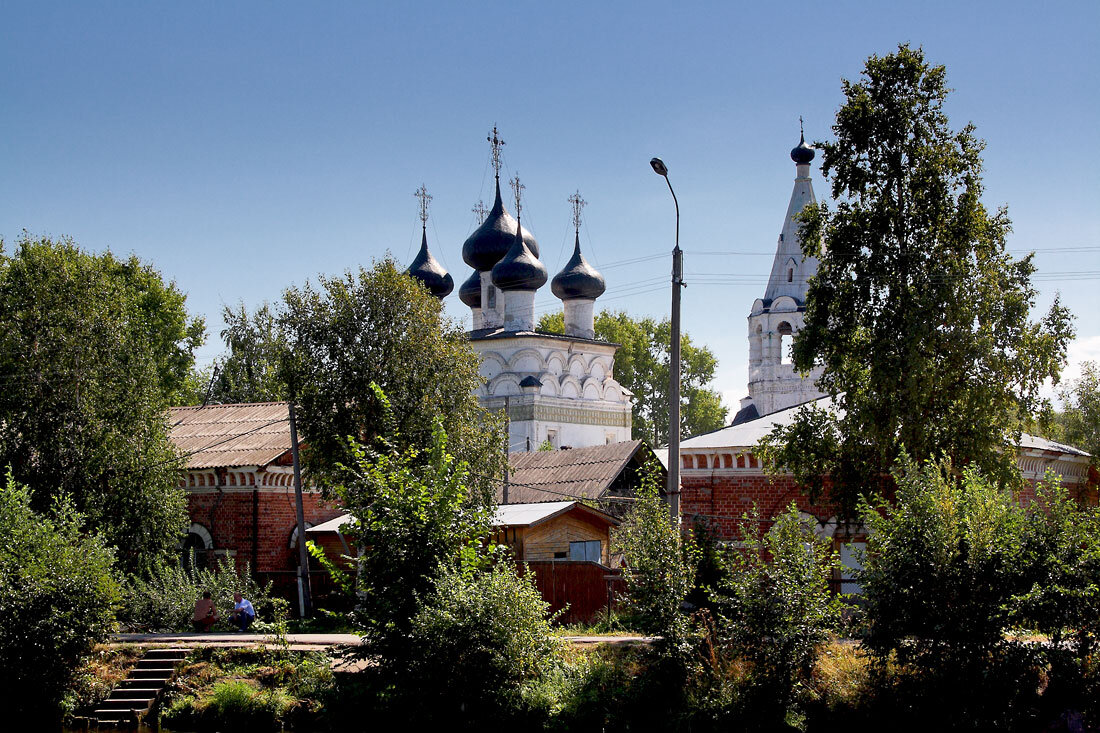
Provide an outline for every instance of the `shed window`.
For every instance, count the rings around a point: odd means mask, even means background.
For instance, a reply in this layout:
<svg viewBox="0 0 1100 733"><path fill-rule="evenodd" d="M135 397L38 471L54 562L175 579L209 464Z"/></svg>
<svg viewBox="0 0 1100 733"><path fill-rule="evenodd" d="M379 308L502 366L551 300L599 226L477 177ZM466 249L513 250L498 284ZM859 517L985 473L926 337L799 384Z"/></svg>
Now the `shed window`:
<svg viewBox="0 0 1100 733"><path fill-rule="evenodd" d="M583 561L600 562L602 558L601 543L598 539L591 541L574 541L570 542L570 560L575 561Z"/></svg>

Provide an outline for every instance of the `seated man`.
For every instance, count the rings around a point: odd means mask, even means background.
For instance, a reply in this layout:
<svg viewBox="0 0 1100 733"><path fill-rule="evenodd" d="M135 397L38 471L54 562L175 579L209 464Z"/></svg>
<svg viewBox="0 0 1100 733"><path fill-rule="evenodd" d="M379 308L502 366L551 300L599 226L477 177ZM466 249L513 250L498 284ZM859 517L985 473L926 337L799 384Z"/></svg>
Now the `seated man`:
<svg viewBox="0 0 1100 733"><path fill-rule="evenodd" d="M211 598L211 592L205 591L200 599L196 600L193 617L193 626L196 632L207 633L218 619L216 608Z"/></svg>
<svg viewBox="0 0 1100 733"><path fill-rule="evenodd" d="M235 604L232 619L237 625L239 631L245 631L252 623L255 619L256 615L253 606L249 600L244 598L241 593L238 592L233 595Z"/></svg>

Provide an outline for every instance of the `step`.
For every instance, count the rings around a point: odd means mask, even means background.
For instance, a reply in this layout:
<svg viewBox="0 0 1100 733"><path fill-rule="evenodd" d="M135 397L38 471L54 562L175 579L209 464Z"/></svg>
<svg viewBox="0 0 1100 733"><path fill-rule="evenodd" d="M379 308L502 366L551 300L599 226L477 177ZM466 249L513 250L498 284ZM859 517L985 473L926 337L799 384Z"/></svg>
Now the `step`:
<svg viewBox="0 0 1100 733"><path fill-rule="evenodd" d="M123 699L132 699L153 698L163 690L163 687L131 687L129 688L117 688L113 690L108 698Z"/></svg>
<svg viewBox="0 0 1100 733"><path fill-rule="evenodd" d="M174 668L174 665L179 663L181 660L161 658L153 659L145 658L138 661L135 665L133 669L165 668L169 667Z"/></svg>
<svg viewBox="0 0 1100 733"><path fill-rule="evenodd" d="M149 708L153 700L152 698L146 698L138 700L124 699L108 699L99 702L100 707L96 710L110 710L114 711L123 710L135 710L143 712Z"/></svg>

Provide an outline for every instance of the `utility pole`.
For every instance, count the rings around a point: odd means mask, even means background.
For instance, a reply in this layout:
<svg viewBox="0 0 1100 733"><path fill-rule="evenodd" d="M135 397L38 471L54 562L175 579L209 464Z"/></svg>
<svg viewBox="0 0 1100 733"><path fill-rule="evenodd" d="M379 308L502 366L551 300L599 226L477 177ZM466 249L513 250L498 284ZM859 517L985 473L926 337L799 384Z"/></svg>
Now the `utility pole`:
<svg viewBox="0 0 1100 733"><path fill-rule="evenodd" d="M292 399L288 403L295 492L296 500L296 517L298 529L298 541L299 563L298 581L300 606L300 613L303 618L311 614L311 599L308 554L306 546L305 528L299 449L294 404Z"/></svg>
<svg viewBox="0 0 1100 733"><path fill-rule="evenodd" d="M510 471L509 461L510 443L510 419L509 414L510 402L510 398L506 395L504 408L505 418L504 465L504 476L502 494L502 504L509 504L509 493Z"/></svg>
<svg viewBox="0 0 1100 733"><path fill-rule="evenodd" d="M682 251L679 246L679 223L680 217L677 198L669 180L667 167L660 158L653 158L650 162L652 169L664 178L673 197L676 215L675 244L673 252L671 322L670 367L669 404L668 481L667 490L671 521L678 527L680 518L680 324L680 314L681 288L684 287L682 263Z"/></svg>

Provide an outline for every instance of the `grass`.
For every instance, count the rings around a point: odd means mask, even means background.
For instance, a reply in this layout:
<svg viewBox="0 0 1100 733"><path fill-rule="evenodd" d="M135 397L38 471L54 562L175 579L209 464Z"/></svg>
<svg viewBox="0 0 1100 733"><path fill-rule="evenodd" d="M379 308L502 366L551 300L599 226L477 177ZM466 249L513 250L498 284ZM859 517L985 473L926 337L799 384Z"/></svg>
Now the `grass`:
<svg viewBox="0 0 1100 733"><path fill-rule="evenodd" d="M321 715L326 698L335 686L329 658L321 652L290 652L285 650L248 648L232 649L200 648L195 650L188 664L184 665L170 687L160 710L160 722L166 726L202 730L221 730L237 727L253 730L275 730L288 725L305 724Z"/></svg>
<svg viewBox="0 0 1100 733"><path fill-rule="evenodd" d="M144 654L146 650L135 645L123 645L119 646L97 645L84 671L77 677L75 685L68 693L63 703L63 708L69 715L76 714L82 710L91 709L108 696L113 689L127 676L130 670Z"/></svg>

